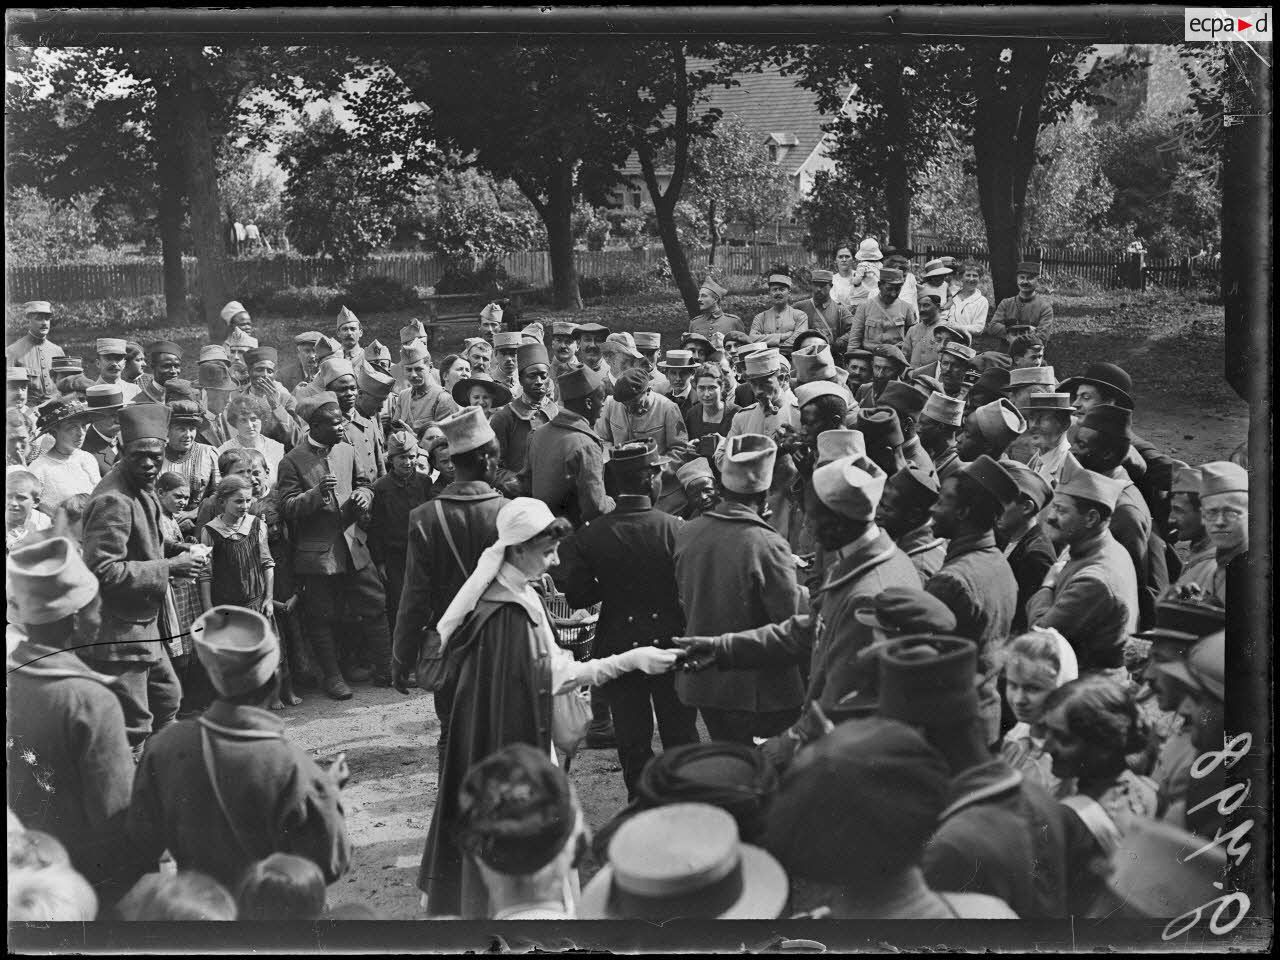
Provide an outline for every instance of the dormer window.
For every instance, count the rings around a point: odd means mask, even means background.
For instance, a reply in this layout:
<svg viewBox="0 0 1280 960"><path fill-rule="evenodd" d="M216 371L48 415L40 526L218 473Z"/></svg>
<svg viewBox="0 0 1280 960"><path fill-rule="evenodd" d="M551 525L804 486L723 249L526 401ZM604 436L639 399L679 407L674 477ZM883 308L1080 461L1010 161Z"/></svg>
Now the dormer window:
<svg viewBox="0 0 1280 960"><path fill-rule="evenodd" d="M798 140L794 133L780 132L773 132L766 138L766 147L769 158L772 162L779 163L785 159L793 147L798 144Z"/></svg>
<svg viewBox="0 0 1280 960"><path fill-rule="evenodd" d="M768 153L770 161L775 162L776 163L779 159L779 153L777 144L768 144Z"/></svg>

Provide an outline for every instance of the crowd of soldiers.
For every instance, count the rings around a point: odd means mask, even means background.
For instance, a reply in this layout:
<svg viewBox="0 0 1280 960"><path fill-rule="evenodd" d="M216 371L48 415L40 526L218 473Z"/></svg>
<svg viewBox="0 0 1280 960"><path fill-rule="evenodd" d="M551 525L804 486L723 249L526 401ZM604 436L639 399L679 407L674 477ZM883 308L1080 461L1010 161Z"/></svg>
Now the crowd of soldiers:
<svg viewBox="0 0 1280 960"><path fill-rule="evenodd" d="M1032 262L1017 265L1018 294L989 307L979 265L941 257L914 274L907 255L869 239L839 246L834 270L813 269L804 300L788 272L768 275L769 304L748 322L722 309L729 290L710 278L679 341L593 322L515 323L491 302L459 353L435 359L420 321L401 327L396 357L344 306L332 331L296 335L297 383L280 383L280 347L258 342L248 309L233 301L222 312L227 335L192 355L175 342L98 338L92 367L51 342L52 304L26 303L27 334L7 349L10 912L31 919L151 918L314 917L351 860L341 801L346 761L324 768L288 741L280 715L309 691L347 701L358 683L431 693L439 725L439 787L418 881L427 917L773 917L777 916L1059 918L1099 911L1170 917L1212 897L1224 858L1186 858L1224 826L1220 808L1200 802L1223 788L1223 772L1192 776L1195 757L1223 746L1226 611L1248 574L1248 471L1236 462L1178 463L1135 434L1136 388L1123 368L1102 360L1060 380L1051 364L1054 318ZM602 871L582 890L576 873L592 837L567 771L575 751L616 747L629 806L594 836ZM595 623L591 648L576 657L557 628Z"/></svg>

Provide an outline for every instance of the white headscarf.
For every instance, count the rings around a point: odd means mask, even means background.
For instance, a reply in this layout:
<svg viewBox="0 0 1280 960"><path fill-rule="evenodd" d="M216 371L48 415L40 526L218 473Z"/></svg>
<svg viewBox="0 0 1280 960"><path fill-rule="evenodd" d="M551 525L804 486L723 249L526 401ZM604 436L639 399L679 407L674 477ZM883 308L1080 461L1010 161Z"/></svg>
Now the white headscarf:
<svg viewBox="0 0 1280 960"><path fill-rule="evenodd" d="M437 628L442 641L445 646L467 616L472 612L501 569L507 547L524 543L541 533L554 522L555 517L544 502L530 498L515 498L501 509L497 517L497 529L498 539L481 554L475 569L460 589L439 621Z"/></svg>
<svg viewBox="0 0 1280 960"><path fill-rule="evenodd" d="M1057 629L1034 626L1027 629L1027 633L1051 637L1057 646L1056 654L1060 665L1056 679L1056 686L1060 687L1071 681L1078 679L1079 674L1078 661L1074 650L1069 641Z"/></svg>

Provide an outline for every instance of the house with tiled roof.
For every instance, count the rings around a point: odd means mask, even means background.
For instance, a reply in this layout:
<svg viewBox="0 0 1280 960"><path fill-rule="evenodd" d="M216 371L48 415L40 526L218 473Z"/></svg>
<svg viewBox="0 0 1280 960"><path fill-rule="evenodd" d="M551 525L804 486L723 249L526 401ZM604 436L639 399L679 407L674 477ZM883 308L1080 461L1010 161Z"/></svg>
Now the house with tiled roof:
<svg viewBox="0 0 1280 960"><path fill-rule="evenodd" d="M827 136L821 127L832 118L819 112L815 94L799 86L795 78L784 76L777 67L767 67L760 73L741 74L736 77L738 85L732 88L714 87L707 91L708 100L696 108L700 112L709 107L719 107L725 117L733 116L758 137L760 148L782 167L793 186L795 200L805 197L812 186L814 175L821 170L829 170L834 164L823 154ZM639 207L650 201L638 158L633 152L622 171L631 186L615 191L615 206ZM658 168L657 178L664 191L671 174L670 168Z"/></svg>

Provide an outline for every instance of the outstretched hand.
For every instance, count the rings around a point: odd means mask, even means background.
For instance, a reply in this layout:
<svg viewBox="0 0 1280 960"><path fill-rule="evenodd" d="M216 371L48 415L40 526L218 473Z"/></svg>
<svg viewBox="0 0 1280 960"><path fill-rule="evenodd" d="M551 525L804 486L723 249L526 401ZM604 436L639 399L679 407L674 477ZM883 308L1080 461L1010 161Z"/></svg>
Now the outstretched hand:
<svg viewBox="0 0 1280 960"><path fill-rule="evenodd" d="M673 637L671 642L684 653L682 668L690 672L699 672L712 666L716 663L720 646L716 637L706 636L691 636L687 637Z"/></svg>

